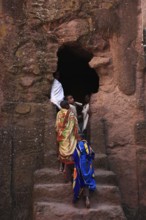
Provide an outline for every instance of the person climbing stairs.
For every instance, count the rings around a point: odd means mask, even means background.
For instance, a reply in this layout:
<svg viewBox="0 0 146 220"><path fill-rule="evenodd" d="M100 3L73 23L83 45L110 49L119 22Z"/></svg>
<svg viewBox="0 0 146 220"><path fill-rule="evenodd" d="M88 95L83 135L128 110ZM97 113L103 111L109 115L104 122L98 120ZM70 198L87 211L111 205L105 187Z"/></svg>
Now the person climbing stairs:
<svg viewBox="0 0 146 220"><path fill-rule="evenodd" d="M64 183L64 176L59 172L57 164L57 158L54 162L55 154L52 152L50 152L45 155L45 167L39 170L36 170L34 174L33 202L33 220L66 220L66 219L70 220L74 219L75 220L83 219L88 220L126 220L122 207L120 193L117 183L116 175L108 169L108 160L105 154L98 153L95 158L94 164L95 172L95 177L97 185L96 191L90 194L90 207L88 210L85 206L85 202L82 196L77 203L73 204L72 201L73 191L71 183ZM47 160L51 157L50 161Z"/></svg>

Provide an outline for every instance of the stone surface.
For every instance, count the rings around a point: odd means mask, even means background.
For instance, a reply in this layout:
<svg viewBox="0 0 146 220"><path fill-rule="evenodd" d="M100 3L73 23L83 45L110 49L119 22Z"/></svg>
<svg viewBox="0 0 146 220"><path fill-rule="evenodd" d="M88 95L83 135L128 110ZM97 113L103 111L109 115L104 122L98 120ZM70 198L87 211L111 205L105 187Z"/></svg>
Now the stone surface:
<svg viewBox="0 0 146 220"><path fill-rule="evenodd" d="M81 51L87 51L94 60L90 60L100 79L98 94L92 94L90 102L91 115L90 119L91 133L91 142L95 151L99 153L96 163L100 164L101 168L110 167L117 175L123 202L129 220L145 219L145 184L146 180L145 173L145 107L146 103L145 94L145 62L143 58L142 35L142 10L141 2L137 0L102 0L98 1L72 0L32 0L24 1L2 0L0 4L0 64L1 68L0 73L0 126L2 130L1 141L1 164L5 164L1 170L2 188L2 194L0 203L3 219L31 219L32 209L32 198L33 172L44 165L58 166L57 161L47 158L56 155L56 144L55 123L56 111L48 99L49 93L53 79L52 74L57 69L58 61L57 51L65 44L72 45L83 60L87 60ZM109 163L105 161L105 157L100 153L108 153ZM114 208L112 208L113 217L120 219L119 214L113 212ZM46 218L48 212L45 206L45 213L41 220ZM48 204L47 205L55 210L59 207ZM98 216L105 219L102 210ZM73 208L76 217L80 218ZM91 217L87 213L87 219ZM107 213L107 219L111 219ZM139 217L136 211L139 210ZM103 209L105 214L105 206Z"/></svg>
<svg viewBox="0 0 146 220"><path fill-rule="evenodd" d="M76 41L83 35L84 35L88 34L89 30L89 28L88 19L87 21L82 19L77 19L73 20L67 23L62 23L64 24L60 25L56 31L57 36L59 40L59 42L63 43L66 42L72 42Z"/></svg>
<svg viewBox="0 0 146 220"><path fill-rule="evenodd" d="M34 216L36 220L40 220L40 219L44 220L48 220L51 218L58 220L58 219L65 220L66 218L71 219L79 219L83 218L86 220L93 219L109 220L112 218L113 220L117 220L117 219L121 220L125 220L125 217L122 216L122 210L118 206L114 206L102 205L92 209L88 211L87 209L81 209L75 208L69 205L59 204L61 203L56 204L52 203L48 203L40 202L41 203L37 203L35 207L35 216ZM66 216L66 210L68 210L68 214Z"/></svg>
<svg viewBox="0 0 146 220"><path fill-rule="evenodd" d="M90 60L89 64L91 68L95 68L95 69L100 66L109 64L110 60L110 58L102 57L93 57L91 61Z"/></svg>
<svg viewBox="0 0 146 220"><path fill-rule="evenodd" d="M145 217L145 213L144 209L146 206L145 198L146 194L146 179L145 181L146 175L146 152L145 147L139 147L137 150L137 157L138 165L140 172L139 171L140 187L140 192L139 190L140 196L140 201L142 212L144 215Z"/></svg>
<svg viewBox="0 0 146 220"><path fill-rule="evenodd" d="M120 190L125 192L125 194L122 194L122 203L129 204L131 208L136 209L136 208L138 204L138 200L137 193L134 194L133 192L138 192L137 186L137 182L136 166L137 166L136 162L132 162L132 161L136 161L136 152L133 152L132 147L127 146L122 149L117 150L120 151L120 155L115 149L111 150L109 157L110 164L110 168L117 174L117 179L119 179L124 180L120 182L118 181L120 189Z"/></svg>
<svg viewBox="0 0 146 220"><path fill-rule="evenodd" d="M94 192L90 193L90 202L91 206L90 209L85 209L84 192L76 204L72 204L72 199L73 195L72 188L72 183L65 183L64 174L59 172L59 168L52 168L52 162L48 168L46 167L42 169L37 170L34 174L33 204L33 218L37 220L40 219L44 219L49 220L51 218L55 219L59 218L60 219L64 219L68 218L70 219L84 217L84 219L88 219L93 218L93 212L96 219L99 218L103 220L112 219L126 219L123 213L121 206L121 201L118 187L117 186L116 176L112 171L106 170L108 168L106 167L99 169L101 163L97 163L94 161L95 174L95 178L97 182L97 188ZM98 155L98 160L104 157L107 162L107 158L105 154ZM114 212L111 210L114 206ZM55 158L55 154L51 156Z"/></svg>
<svg viewBox="0 0 146 220"><path fill-rule="evenodd" d="M19 104L18 106L17 104L15 111L20 114L26 114L30 112L31 111L31 107L29 105L25 104Z"/></svg>
<svg viewBox="0 0 146 220"><path fill-rule="evenodd" d="M140 145L146 146L146 134L145 136L146 132L146 121L138 121L137 123L136 121L135 128L135 136L136 142L139 146Z"/></svg>
<svg viewBox="0 0 146 220"><path fill-rule="evenodd" d="M29 87L33 85L35 82L35 78L34 77L26 76L24 77L23 77L19 80L21 80L20 83L21 85L25 87Z"/></svg>
<svg viewBox="0 0 146 220"><path fill-rule="evenodd" d="M0 176L1 180L0 189L1 187L0 194L0 207L1 219L11 219L12 213L11 214L12 204L12 184L11 186L12 180L12 169L11 165L12 163L12 159L13 155L12 154L13 152L12 147L13 149L11 137L12 133L11 133L12 131L10 127L9 128L9 129L6 127L2 129L0 129L0 155L1 153L0 162ZM5 205L5 210L4 207L4 203Z"/></svg>
<svg viewBox="0 0 146 220"><path fill-rule="evenodd" d="M49 168L42 168L44 169L37 170L34 174L34 182L37 184L43 184L64 182L64 174L60 172L59 173L59 169ZM101 169L97 169L96 171L95 169L95 178L97 183L100 184L107 184L115 185L117 183L116 176L112 171L105 170ZM97 166L96 164L95 168Z"/></svg>
<svg viewBox="0 0 146 220"><path fill-rule="evenodd" d="M136 29L138 28L138 19L136 19L135 15L138 14L138 3L139 2L135 1L134 2L125 0L121 6L118 13L122 16L122 22L120 25L120 37L116 38L116 37L112 39L111 44L111 50L113 53L113 62L114 66L117 70L118 76L118 81L119 89L124 93L127 95L131 95L135 93L136 83L136 69L134 63L138 62L137 61L137 55L136 47L137 33ZM125 34L130 30L129 35ZM129 10L132 6L133 10Z"/></svg>

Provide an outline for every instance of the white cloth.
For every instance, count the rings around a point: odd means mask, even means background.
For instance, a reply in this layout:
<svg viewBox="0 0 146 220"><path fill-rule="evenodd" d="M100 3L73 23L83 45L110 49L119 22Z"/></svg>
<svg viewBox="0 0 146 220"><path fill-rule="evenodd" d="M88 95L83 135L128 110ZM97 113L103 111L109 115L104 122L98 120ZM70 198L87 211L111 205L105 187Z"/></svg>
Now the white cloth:
<svg viewBox="0 0 146 220"><path fill-rule="evenodd" d="M77 110L75 105L69 104L71 110L74 114L76 117L77 119Z"/></svg>
<svg viewBox="0 0 146 220"><path fill-rule="evenodd" d="M62 101L64 97L64 91L61 83L56 79L54 79L54 81L52 85L51 92L50 96L51 95L50 101L54 104L60 109L61 109L60 104L61 100Z"/></svg>
<svg viewBox="0 0 146 220"><path fill-rule="evenodd" d="M88 123L89 117L89 113L88 115L89 109L89 103L88 103L84 105L83 108L82 112L83 116L83 125L82 130L83 132L86 128Z"/></svg>
<svg viewBox="0 0 146 220"><path fill-rule="evenodd" d="M76 105L80 106L84 105L83 104L79 102L75 102L75 104L74 105L70 104L69 105L71 110L74 114L76 117L77 119L78 117Z"/></svg>
<svg viewBox="0 0 146 220"><path fill-rule="evenodd" d="M79 102L75 102L76 105L80 106L84 105L83 104Z"/></svg>

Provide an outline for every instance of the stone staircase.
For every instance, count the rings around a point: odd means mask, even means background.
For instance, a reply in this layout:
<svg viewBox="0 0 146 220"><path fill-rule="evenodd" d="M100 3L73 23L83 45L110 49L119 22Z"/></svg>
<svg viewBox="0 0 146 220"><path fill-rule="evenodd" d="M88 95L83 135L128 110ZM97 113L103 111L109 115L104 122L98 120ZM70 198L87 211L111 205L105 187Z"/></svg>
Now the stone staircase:
<svg viewBox="0 0 146 220"><path fill-rule="evenodd" d="M113 172L108 170L108 165L107 156L104 154L97 154L94 163L95 173L97 185L97 190L90 194L90 209L85 208L85 202L83 196L80 199L76 204L72 204L72 195L73 197L72 187L71 183L65 183L63 174L59 172L57 160L53 160L56 154L50 153L45 155L45 160L46 168L38 170L34 173L34 179L33 202L34 200L33 209L33 220L78 220L82 219L87 220L126 220L125 216L122 209L119 190L117 184L116 176Z"/></svg>

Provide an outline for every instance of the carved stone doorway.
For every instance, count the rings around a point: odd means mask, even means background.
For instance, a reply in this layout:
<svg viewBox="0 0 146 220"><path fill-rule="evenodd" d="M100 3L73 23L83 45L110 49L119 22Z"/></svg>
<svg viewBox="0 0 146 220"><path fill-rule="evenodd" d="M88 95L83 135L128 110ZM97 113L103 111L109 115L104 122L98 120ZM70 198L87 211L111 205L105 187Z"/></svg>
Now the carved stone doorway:
<svg viewBox="0 0 146 220"><path fill-rule="evenodd" d="M84 103L84 99L86 95L90 95L94 93L98 92L99 84L99 78L97 74L93 68L89 67L88 63L92 58L93 57L91 53L87 51L80 47L80 45L76 44L67 44L60 47L57 54L58 56L58 65L57 69L59 70L61 77L61 82L63 86L65 94L66 95L73 95L73 96L77 102L78 101Z"/></svg>

